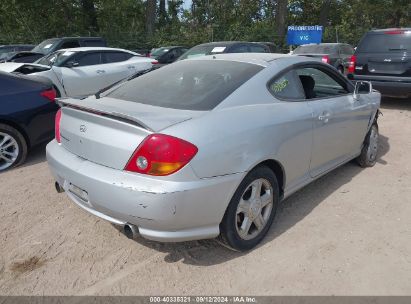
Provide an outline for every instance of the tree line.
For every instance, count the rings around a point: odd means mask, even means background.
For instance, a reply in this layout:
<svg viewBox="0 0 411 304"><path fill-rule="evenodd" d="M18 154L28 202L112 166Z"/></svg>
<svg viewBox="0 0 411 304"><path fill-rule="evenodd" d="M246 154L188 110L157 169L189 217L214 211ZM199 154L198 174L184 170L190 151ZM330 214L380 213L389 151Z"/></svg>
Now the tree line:
<svg viewBox="0 0 411 304"><path fill-rule="evenodd" d="M191 46L203 42L228 40L271 41L285 47L286 30L288 25L324 25L323 42L345 42L356 45L363 34L373 28L404 27L411 26L411 0L193 0L189 1L177 0L21 0L0 0L0 44L17 43L38 43L47 38L63 36L101 36L106 38L110 46L133 49L153 47L163 45L182 45Z"/></svg>

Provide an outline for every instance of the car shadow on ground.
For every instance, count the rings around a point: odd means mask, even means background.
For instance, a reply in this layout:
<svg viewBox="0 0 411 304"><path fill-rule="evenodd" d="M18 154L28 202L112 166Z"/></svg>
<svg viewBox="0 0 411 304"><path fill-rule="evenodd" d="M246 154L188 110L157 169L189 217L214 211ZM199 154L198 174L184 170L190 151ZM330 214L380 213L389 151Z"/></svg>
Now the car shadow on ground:
<svg viewBox="0 0 411 304"><path fill-rule="evenodd" d="M34 165L46 161L46 147L47 143L43 143L31 149L29 152L26 160L25 163L18 167L16 168L21 168Z"/></svg>
<svg viewBox="0 0 411 304"><path fill-rule="evenodd" d="M363 170L369 170L359 167L355 161L352 161L336 169L315 181L282 202L279 208L275 222L262 242L258 247L263 246L285 232L307 216L315 207L325 200L328 196L342 188L346 184L350 182L352 178ZM149 247L160 252L166 253L164 260L169 263L181 261L186 264L201 266L207 266L219 264L229 260L234 259L247 254L233 251L224 247L216 240L206 240L178 243L163 243L146 240L137 235L134 240L141 245ZM380 147L377 162L382 165L386 164L384 157L388 152L390 148L389 139L383 135L380 135ZM116 229L121 230L122 228L117 226ZM349 191L346 188L342 191Z"/></svg>
<svg viewBox="0 0 411 304"><path fill-rule="evenodd" d="M402 99L388 98L386 97L382 99L381 104L382 114L384 109L401 110L411 111L411 99Z"/></svg>

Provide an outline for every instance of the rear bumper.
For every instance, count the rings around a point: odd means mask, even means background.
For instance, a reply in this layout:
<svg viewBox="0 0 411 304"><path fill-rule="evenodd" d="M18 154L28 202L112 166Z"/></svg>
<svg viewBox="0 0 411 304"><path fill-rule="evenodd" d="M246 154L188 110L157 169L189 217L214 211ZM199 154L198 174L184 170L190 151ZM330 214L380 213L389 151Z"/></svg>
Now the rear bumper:
<svg viewBox="0 0 411 304"><path fill-rule="evenodd" d="M219 225L232 195L243 177L243 174L236 174L206 179L197 179L192 181L178 182L155 178L113 169L90 162L71 153L54 140L47 145L47 158L50 169L56 181L63 187L70 199L83 209L94 215L118 225L129 223L137 226L141 235L147 239L171 242L210 238L216 237L219 233ZM69 191L70 184L77 186L87 192L87 201Z"/></svg>
<svg viewBox="0 0 411 304"><path fill-rule="evenodd" d="M401 81L393 81L389 78L385 79L374 79L370 77L359 75L353 75L352 80L357 81L370 81L372 84L374 89L378 90L383 96L394 97L399 97L406 98L411 97L411 78L409 82Z"/></svg>

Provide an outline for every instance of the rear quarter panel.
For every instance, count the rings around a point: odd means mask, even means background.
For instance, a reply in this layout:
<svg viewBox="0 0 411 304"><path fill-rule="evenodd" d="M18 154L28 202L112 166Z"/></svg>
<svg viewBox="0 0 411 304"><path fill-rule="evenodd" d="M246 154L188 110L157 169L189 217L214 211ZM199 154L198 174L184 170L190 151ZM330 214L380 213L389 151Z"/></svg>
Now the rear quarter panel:
<svg viewBox="0 0 411 304"><path fill-rule="evenodd" d="M199 150L197 154L190 163L197 175L202 178L245 172L250 170L262 161L272 159L278 161L284 168L287 186L292 186L300 183L308 171L311 153L312 131L312 111L305 102L284 102L276 100L267 89L266 83L282 68L278 65L277 69L268 69L261 72L235 92L219 106L207 114L168 128L162 132L164 133L183 138L195 144Z"/></svg>
<svg viewBox="0 0 411 304"><path fill-rule="evenodd" d="M21 130L25 132L26 137L28 137L30 147L52 138L54 133L54 117L58 107L57 105L42 97L40 93L44 86L40 85L37 88L35 87L28 88L23 86L15 90L11 89L6 93L0 94L0 121L7 122L18 125Z"/></svg>

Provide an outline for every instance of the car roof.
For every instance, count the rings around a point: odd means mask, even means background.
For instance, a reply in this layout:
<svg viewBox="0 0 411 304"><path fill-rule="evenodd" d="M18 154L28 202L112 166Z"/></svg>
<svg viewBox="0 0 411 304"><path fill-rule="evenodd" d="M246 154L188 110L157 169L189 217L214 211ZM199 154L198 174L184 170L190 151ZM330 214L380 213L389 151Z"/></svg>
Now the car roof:
<svg viewBox="0 0 411 304"><path fill-rule="evenodd" d="M174 48L179 48L184 46L161 46L155 49L165 48L169 49Z"/></svg>
<svg viewBox="0 0 411 304"><path fill-rule="evenodd" d="M59 52L64 51L77 52L96 51L120 51L127 52L132 54L136 54L137 53L127 50L118 48L100 47L75 47L77 48L73 48L61 49L57 51Z"/></svg>
<svg viewBox="0 0 411 304"><path fill-rule="evenodd" d="M203 46L207 45L216 46L229 46L237 44L244 44L242 43L249 44L261 44L260 42L256 42L240 41L221 41L217 42L210 42L197 45L198 46Z"/></svg>
<svg viewBox="0 0 411 304"><path fill-rule="evenodd" d="M101 37L87 37L82 36L78 37L78 36L76 37L59 37L49 38L52 39L82 39L99 40L105 40Z"/></svg>
<svg viewBox="0 0 411 304"><path fill-rule="evenodd" d="M287 54L273 53L221 53L219 54L202 56L189 58L184 60L215 60L234 61L247 63L259 65L266 67L276 60L287 58L294 58L300 61L308 61L311 59L307 57Z"/></svg>
<svg viewBox="0 0 411 304"><path fill-rule="evenodd" d="M368 31L371 32L377 32L378 34L378 32L395 31L411 31L411 28L409 27L407 28L393 28L379 29L375 29Z"/></svg>
<svg viewBox="0 0 411 304"><path fill-rule="evenodd" d="M322 46L332 46L345 45L349 45L346 43L322 43L318 44L314 43L309 43L311 44L304 44L300 46L309 46L313 45Z"/></svg>
<svg viewBox="0 0 411 304"><path fill-rule="evenodd" d="M28 47L33 46L34 48L34 45L28 44L11 44L7 45L0 45L0 48L5 47L22 47L20 46L24 47Z"/></svg>

